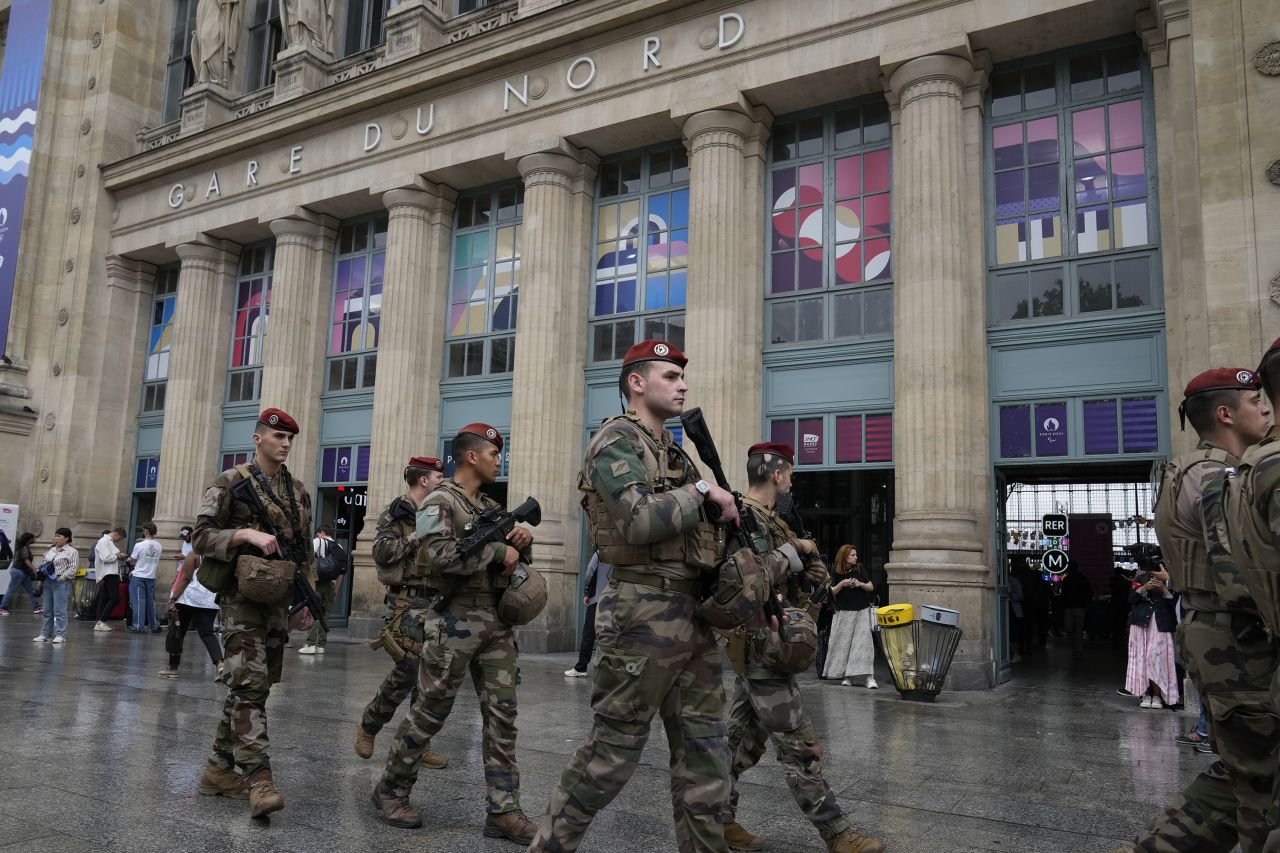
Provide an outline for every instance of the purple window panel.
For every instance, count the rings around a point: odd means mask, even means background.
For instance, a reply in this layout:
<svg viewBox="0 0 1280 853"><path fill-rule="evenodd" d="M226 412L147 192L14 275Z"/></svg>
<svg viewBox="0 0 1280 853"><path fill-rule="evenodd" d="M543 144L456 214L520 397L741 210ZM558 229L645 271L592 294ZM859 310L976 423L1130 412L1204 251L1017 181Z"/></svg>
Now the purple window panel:
<svg viewBox="0 0 1280 853"><path fill-rule="evenodd" d="M321 481L327 483L335 482L337 450L332 448L324 449L322 460L322 466Z"/></svg>
<svg viewBox="0 0 1280 853"><path fill-rule="evenodd" d="M796 444L795 437L795 425L793 419L773 420L770 426L770 441L790 444L794 448Z"/></svg>
<svg viewBox="0 0 1280 853"><path fill-rule="evenodd" d="M1021 405L1019 406L1004 406L1000 408L1000 429L999 433L1000 449L1000 458L1023 458L1031 456L1030 406Z"/></svg>
<svg viewBox="0 0 1280 853"><path fill-rule="evenodd" d="M836 418L835 434L836 448L836 464L863 462L863 450L862 446L863 430L863 421L862 416L844 416Z"/></svg>
<svg viewBox="0 0 1280 853"><path fill-rule="evenodd" d="M362 483L367 483L370 454L370 446L362 446L357 448L356 455L356 471L355 482Z"/></svg>
<svg viewBox="0 0 1280 853"><path fill-rule="evenodd" d="M349 447L337 448L336 454L337 458L336 460L335 481L343 483L350 482L351 477L352 457L352 448Z"/></svg>
<svg viewBox="0 0 1280 853"><path fill-rule="evenodd" d="M811 418L809 419L800 419L798 423L799 444L796 448L798 465L812 465L823 464L823 418Z"/></svg>
<svg viewBox="0 0 1280 853"><path fill-rule="evenodd" d="M865 461L869 463L876 462L890 462L893 458L892 415L867 415L865 421L865 442L866 446Z"/></svg>
<svg viewBox="0 0 1280 853"><path fill-rule="evenodd" d="M1157 405L1155 398L1135 398L1121 400L1121 411L1123 444L1125 453L1144 453L1157 451L1159 442Z"/></svg>
<svg viewBox="0 0 1280 853"><path fill-rule="evenodd" d="M1083 404L1085 454L1111 454L1119 452L1119 439L1115 400L1088 401Z"/></svg>
<svg viewBox="0 0 1280 853"><path fill-rule="evenodd" d="M1065 403L1054 403L1035 406L1035 440L1036 456L1068 456L1067 423L1067 408Z"/></svg>

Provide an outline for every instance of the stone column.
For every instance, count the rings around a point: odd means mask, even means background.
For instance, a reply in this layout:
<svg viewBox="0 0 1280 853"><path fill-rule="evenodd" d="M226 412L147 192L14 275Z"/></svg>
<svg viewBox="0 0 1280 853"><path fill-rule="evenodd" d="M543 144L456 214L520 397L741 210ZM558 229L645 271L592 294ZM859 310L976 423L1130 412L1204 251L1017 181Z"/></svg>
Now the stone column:
<svg viewBox="0 0 1280 853"><path fill-rule="evenodd" d="M745 489L744 469L747 447L761 440L763 299L762 188L768 113L752 116L738 110L713 109L695 113L684 121L683 134L690 158L690 226L685 351L690 360L687 370L689 388L688 407L702 407L715 439L728 477L735 486Z"/></svg>
<svg viewBox="0 0 1280 853"><path fill-rule="evenodd" d="M218 472L218 454L229 341L229 326L240 247L234 243L205 237L175 247L181 262L177 299L171 328L172 342L165 406L166 427L162 439L156 499L155 519L164 548L170 551L178 547L177 532L182 525L193 522L205 490Z"/></svg>
<svg viewBox="0 0 1280 853"><path fill-rule="evenodd" d="M371 553L376 521L383 507L407 488L401 476L407 460L414 455L437 455L440 410L439 381L442 375L444 323L441 313L447 298L452 217L457 193L450 188L420 180L412 186L394 189L381 194L388 213L388 232L378 353L378 381L374 391L368 497L364 531L356 547L350 634L373 635L375 626L380 628L385 588L376 580Z"/></svg>
<svg viewBox="0 0 1280 853"><path fill-rule="evenodd" d="M958 689L994 686L994 573L988 562L989 472L986 362L982 323L985 289L980 240L974 238L972 223L981 220L980 194L974 193L974 175L980 174L980 123L975 120L981 102L974 97L967 111L964 97L976 74L970 60L952 55L932 55L908 60L889 76L889 95L898 117L894 139L893 198L895 270L895 322L894 343L896 500L893 544L887 568L896 599L959 609L965 635L951 670L950 685Z"/></svg>
<svg viewBox="0 0 1280 853"><path fill-rule="evenodd" d="M336 224L332 218L301 212L296 216L273 220L269 225L276 238L269 317L263 351L261 408L279 407L297 419L302 430L289 456L289 468L310 490L315 487L320 426L320 397L324 389L325 345L332 294Z"/></svg>
<svg viewBox="0 0 1280 853"><path fill-rule="evenodd" d="M509 503L515 504L532 494L542 503L543 521L535 531L535 566L547 576L550 594L547 609L520 633L521 644L530 651L563 651L574 647L579 552L580 511L574 473L580 468L584 402L584 370L587 339L587 282L591 210L598 159L562 143L554 150L521 155L517 162L525 187L515 371L513 379ZM547 405L548 389L557 389L556 405Z"/></svg>
<svg viewBox="0 0 1280 853"><path fill-rule="evenodd" d="M82 524L95 531L127 522L129 498L133 483L131 463L135 455L137 423L150 322L149 310L153 301L156 267L151 264L113 255L105 259L106 287L105 313L101 327L110 331L98 368L97 387L104 391L97 396L94 427L91 433L92 451L88 458L89 477L77 473L77 480L103 485L86 491L81 515ZM134 342L132 346L116 345L123 341Z"/></svg>

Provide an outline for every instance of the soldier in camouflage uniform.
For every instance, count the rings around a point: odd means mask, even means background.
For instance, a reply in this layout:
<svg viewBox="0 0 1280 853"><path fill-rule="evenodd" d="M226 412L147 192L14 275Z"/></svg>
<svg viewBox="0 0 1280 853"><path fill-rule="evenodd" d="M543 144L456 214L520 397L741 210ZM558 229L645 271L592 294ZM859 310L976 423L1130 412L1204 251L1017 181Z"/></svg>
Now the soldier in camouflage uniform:
<svg viewBox="0 0 1280 853"><path fill-rule="evenodd" d="M1231 566L1221 528L1221 488L1227 473L1266 431L1270 412L1259 394L1257 377L1248 369L1222 368L1199 373L1186 387L1179 414L1191 423L1200 439L1197 449L1165 465L1155 511L1156 530L1174 587L1182 592L1183 621L1178 625L1177 640L1180 656L1207 707L1212 741L1221 758L1191 782L1176 803L1126 850L1185 851L1231 850L1238 841L1244 853L1261 852L1268 830L1265 813L1270 801L1279 744L1274 715L1267 713L1262 693L1277 665L1276 649L1259 626L1256 604L1238 571Z"/></svg>
<svg viewBox="0 0 1280 853"><path fill-rule="evenodd" d="M852 828L822 775L822 747L804 710L794 674L773 671L762 663L762 654L770 628L740 629L730 636L730 647L745 646L742 653L729 655L738 674L729 719L729 746L732 759L732 790L725 816L725 837L731 850L743 853L764 850L764 843L736 822L739 777L759 762L771 740L796 803L818 830L831 853L882 853L884 843L860 835ZM754 445L748 452L747 473L749 488L743 504L756 518L765 541L757 543L774 589L785 589L789 579L800 575L816 586L829 578L815 542L798 538L774 509L778 496L790 492L794 453L790 445L771 442Z"/></svg>
<svg viewBox="0 0 1280 853"><path fill-rule="evenodd" d="M705 500L716 503L725 522L737 522L732 494L705 482L662 423L682 412L687 388L682 375L687 359L670 343L650 339L630 348L624 358L619 387L628 400L628 413L606 421L589 443L579 482L585 494L591 539L602 560L614 566L611 582L599 601L597 615L598 663L593 672L593 728L564 771L529 851L576 851L594 815L619 793L637 766L654 716L661 713L670 746L671 784L678 850L727 852L721 819L729 794L729 765L720 654L713 631L695 616L701 594L700 576L715 565L718 551L715 527L708 523L702 509Z"/></svg>
<svg viewBox="0 0 1280 853"><path fill-rule="evenodd" d="M478 662L483 672L482 710L487 812L484 835L528 844L535 829L520 809L518 768L515 753L517 703L518 653L511 626L501 621L495 612L497 601L508 584L508 577L519 562L530 563L532 535L527 528L514 527L504 542L491 542L476 556L462 560L456 547L465 527L483 512L500 506L479 491L481 486L496 481L501 465L502 438L495 428L480 423L464 426L453 441L452 452L458 469L454 479L443 481L427 498L416 519L416 572L423 577L425 596L443 592L447 602L436 599L432 611L423 612L424 644L418 670L417 689L408 715L389 754L383 775L370 798L381 817L391 825L406 828L421 826L421 818L408 801L425 751L452 709L459 686L473 660Z"/></svg>
<svg viewBox="0 0 1280 853"><path fill-rule="evenodd" d="M379 578L388 588L386 602L390 611L389 620L400 619L401 632L421 643L422 637L421 619L415 615L429 609L430 599L424 595L425 585L415 571L418 542L415 530L417 513L429 495L444 478L444 461L433 457L419 456L410 459L403 473L409 491L390 502L379 515L372 552ZM355 751L362 759L372 757L376 735L389 722L404 699L410 695L418 676L418 655L410 653L396 662L363 712L355 737ZM444 769L448 763L447 757L435 753L428 747L422 756L422 766L432 769Z"/></svg>
<svg viewBox="0 0 1280 853"><path fill-rule="evenodd" d="M1280 426L1272 426L1263 439L1244 453L1236 476L1227 484L1223 516L1229 539L1229 553L1238 566L1259 606L1259 614L1267 634L1273 641L1280 636ZM1278 337L1268 349L1256 371L1273 410L1280 406L1280 341ZM1267 822L1270 831L1264 846L1265 853L1280 853L1280 773L1276 775ZM1269 683L1267 708L1273 727L1280 709L1280 672L1278 668ZM1273 757L1272 769L1277 768Z"/></svg>
<svg viewBox="0 0 1280 853"><path fill-rule="evenodd" d="M277 408L262 411L252 437L256 448L253 462L222 472L205 493L192 538L193 550L203 558L199 579L219 593L228 690L212 749L198 787L201 793L249 800L252 817L263 817L284 807L283 799L274 785L269 758L265 708L271 685L281 680L284 647L288 639L288 610L291 594L270 605L250 600L240 593L233 573L226 577L240 555L305 561L310 572L309 532L311 523L310 497L302 482L294 479L284 464L299 428L295 420ZM232 492L247 485L253 489L280 535L279 539L265 528L248 504ZM213 580L222 569L222 580Z"/></svg>

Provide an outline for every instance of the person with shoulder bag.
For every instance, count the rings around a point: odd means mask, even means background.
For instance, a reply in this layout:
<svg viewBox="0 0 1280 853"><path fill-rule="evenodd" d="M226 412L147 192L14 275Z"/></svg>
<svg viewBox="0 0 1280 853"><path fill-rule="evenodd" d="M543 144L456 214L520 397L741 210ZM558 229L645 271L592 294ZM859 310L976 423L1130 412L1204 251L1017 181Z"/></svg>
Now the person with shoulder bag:
<svg viewBox="0 0 1280 853"><path fill-rule="evenodd" d="M215 594L203 586L195 577L201 558L190 550L183 561L171 591L166 610L169 618L169 633L166 639L166 651L169 657L168 666L157 673L160 677L176 679L186 634L194 626L216 669L214 681L221 682L224 676L223 652L214 629L214 621L219 611Z"/></svg>
<svg viewBox="0 0 1280 853"><path fill-rule="evenodd" d="M51 642L58 645L66 643L67 612L72 582L78 567L79 553L71 545L73 533L69 528L59 527L55 533L52 546L46 553L37 571L44 581L43 598L43 621L41 633L32 639L36 642Z"/></svg>
<svg viewBox="0 0 1280 853"><path fill-rule="evenodd" d="M316 590L322 601L325 614L329 613L336 598L338 587L348 568L348 554L341 544L334 539L329 528L321 525L316 531L316 537L311 541L317 579ZM305 644L298 650L301 655L324 655L328 630L317 620L311 627L307 635Z"/></svg>
<svg viewBox="0 0 1280 853"><path fill-rule="evenodd" d="M25 590L32 604L34 614L41 614L43 609L41 593L35 589L36 574L30 546L36 538L34 534L28 532L20 535L9 567L10 573L9 587L0 602L0 616L10 615L9 609L14 592L20 587Z"/></svg>

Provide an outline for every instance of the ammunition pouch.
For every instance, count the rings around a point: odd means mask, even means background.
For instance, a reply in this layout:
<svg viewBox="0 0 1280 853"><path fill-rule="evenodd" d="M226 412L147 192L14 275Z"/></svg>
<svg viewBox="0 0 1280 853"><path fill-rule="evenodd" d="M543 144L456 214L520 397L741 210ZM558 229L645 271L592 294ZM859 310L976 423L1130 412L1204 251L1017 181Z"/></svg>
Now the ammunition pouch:
<svg viewBox="0 0 1280 853"><path fill-rule="evenodd" d="M548 590L545 578L531 566L517 565L508 579L509 583L499 599L496 610L498 618L509 625L518 626L524 625L533 620L544 608L548 599Z"/></svg>
<svg viewBox="0 0 1280 853"><path fill-rule="evenodd" d="M807 612L796 608L786 608L787 623L779 627L778 631L768 631L760 656L760 663L764 668L778 673L793 674L805 671L811 667L816 657L819 643L816 620Z"/></svg>
<svg viewBox="0 0 1280 853"><path fill-rule="evenodd" d="M697 614L703 621L715 628L730 629L745 625L763 606L769 593L763 565L759 557L748 548L742 548L721 561L718 568L713 593L699 604Z"/></svg>
<svg viewBox="0 0 1280 853"><path fill-rule="evenodd" d="M215 593L227 592L232 585L232 581L236 576L234 565L234 560L219 560L207 556L202 559L196 573L196 577L201 585Z"/></svg>
<svg viewBox="0 0 1280 853"><path fill-rule="evenodd" d="M408 656L420 659L424 641L424 632L422 622L407 605L407 596L402 596L396 603L393 613L387 618L377 638L370 643L371 648L384 650L398 663Z"/></svg>
<svg viewBox="0 0 1280 853"><path fill-rule="evenodd" d="M249 601L265 604L277 604L283 601L290 592L297 563L285 560L272 560L266 558L246 555L238 557L235 563L235 576L240 593Z"/></svg>

